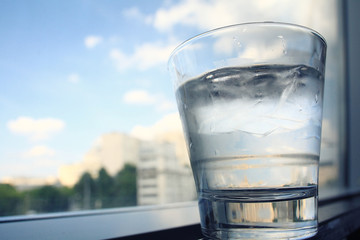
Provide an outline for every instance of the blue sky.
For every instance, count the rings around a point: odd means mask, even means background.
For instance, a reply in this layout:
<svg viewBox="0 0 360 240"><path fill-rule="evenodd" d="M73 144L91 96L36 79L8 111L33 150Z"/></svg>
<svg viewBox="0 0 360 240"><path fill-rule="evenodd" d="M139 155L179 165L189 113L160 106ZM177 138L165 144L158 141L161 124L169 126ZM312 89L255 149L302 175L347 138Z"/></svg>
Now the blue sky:
<svg viewBox="0 0 360 240"><path fill-rule="evenodd" d="M56 176L59 165L80 161L85 153L90 149L98 137L105 133L116 131L130 133L137 126L150 127L163 118L177 112L173 90L166 67L167 58L176 45L190 37L201 32L225 25L253 21L284 21L301 24L314 28L324 34L330 43L334 37L332 20L323 18L334 12L327 1L303 1L301 5L295 5L290 1L282 0L260 1L212 1L198 0L172 1L168 0L144 1L117 1L113 0L95 1L50 1L2 0L0 6L0 179L7 176Z"/></svg>
<svg viewBox="0 0 360 240"><path fill-rule="evenodd" d="M140 69L136 65L141 59L130 60L137 46L141 47L145 44L164 46L167 36L145 23L140 15L155 11L163 4L158 1L137 1L93 1L75 1L71 2L57 1L1 1L0 6L0 30L2 38L0 40L0 70L2 86L0 90L0 105L1 111L0 122L1 142L0 177L8 175L38 175L55 174L57 165L81 160L81 156L90 149L93 143L101 134L113 131L130 132L135 125L150 125L167 113L176 111L173 98L172 88L166 72L166 60L160 59L159 64L148 63L144 60L144 66ZM123 54L134 66L122 66L121 60L117 61L115 52ZM8 127L11 121L13 128ZM33 167L38 164L38 168Z"/></svg>

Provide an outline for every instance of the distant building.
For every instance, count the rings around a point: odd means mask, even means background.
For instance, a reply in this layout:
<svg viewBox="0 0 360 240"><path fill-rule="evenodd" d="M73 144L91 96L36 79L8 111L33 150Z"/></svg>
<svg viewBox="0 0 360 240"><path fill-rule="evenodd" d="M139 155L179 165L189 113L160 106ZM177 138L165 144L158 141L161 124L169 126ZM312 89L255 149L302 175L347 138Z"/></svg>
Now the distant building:
<svg viewBox="0 0 360 240"><path fill-rule="evenodd" d="M103 134L98 140L95 146L87 153L85 155L82 161L77 163L62 166L59 170L59 181L64 185L73 186L84 172L88 172L95 177L101 167L104 167L110 175L115 175L120 170L121 170L126 163L137 165L139 148L139 140L123 133L113 132L114 133Z"/></svg>
<svg viewBox="0 0 360 240"><path fill-rule="evenodd" d="M194 183L190 166L186 164L182 164L176 156L176 144L166 141L144 141L140 144L139 159L139 163L137 169L137 185L138 205L144 205L161 204L175 202L188 201L196 199L195 185Z"/></svg>
<svg viewBox="0 0 360 240"><path fill-rule="evenodd" d="M39 177L7 177L2 179L1 183L8 184L10 184L16 187L16 189L21 190L19 191L26 190L30 190L34 188L46 185L60 185L60 184L57 179L58 178L52 177L43 178Z"/></svg>
<svg viewBox="0 0 360 240"><path fill-rule="evenodd" d="M139 144L139 140L128 135L123 133L114 132L112 133L102 135L99 141L98 145L96 149L96 156L100 159L102 167L104 167L110 175L115 175L118 171L122 169L125 164L137 165L138 159Z"/></svg>
<svg viewBox="0 0 360 240"><path fill-rule="evenodd" d="M164 141L173 143L175 146L175 153L178 160L182 165L186 165L190 166L190 161L189 159L185 141L184 136L182 131L178 130L179 131L170 131L163 133L161 133L156 136L156 140L159 141Z"/></svg>
<svg viewBox="0 0 360 240"><path fill-rule="evenodd" d="M195 186L189 161L186 150L184 139L181 132L174 132L161 133L161 135L150 141L140 140L134 137L121 133L110 133L102 135L95 146L86 154L81 162L73 164L62 166L59 171L59 180L64 185L72 186L76 183L84 172L88 172L96 177L98 172L101 167L105 168L109 174L114 176L127 163L134 164L137 168L137 184L138 204L142 205L157 204L195 200L196 196Z"/></svg>

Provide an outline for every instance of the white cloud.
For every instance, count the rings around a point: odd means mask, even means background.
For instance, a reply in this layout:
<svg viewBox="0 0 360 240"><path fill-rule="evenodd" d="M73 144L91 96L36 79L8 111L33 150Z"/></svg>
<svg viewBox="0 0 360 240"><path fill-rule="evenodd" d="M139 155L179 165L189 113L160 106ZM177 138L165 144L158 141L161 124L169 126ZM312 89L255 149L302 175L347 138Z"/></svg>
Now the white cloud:
<svg viewBox="0 0 360 240"><path fill-rule="evenodd" d="M121 50L117 49L112 49L109 54L110 58L114 60L116 65L117 69L121 71L127 69L131 67L133 63L131 56L126 56Z"/></svg>
<svg viewBox="0 0 360 240"><path fill-rule="evenodd" d="M133 7L126 9L123 11L123 15L126 17L131 18L139 18L143 16L143 15L137 7Z"/></svg>
<svg viewBox="0 0 360 240"><path fill-rule="evenodd" d="M140 11L137 7L133 7L131 8L126 9L123 11L123 15L127 18L138 20L145 22L146 24L150 24L152 20L152 18L151 16L147 16Z"/></svg>
<svg viewBox="0 0 360 240"><path fill-rule="evenodd" d="M52 135L60 131L64 128L65 124L62 120L53 118L34 119L30 117L19 117L15 120L12 120L7 123L7 126L10 131L17 134L28 136L32 140L41 140L48 139Z"/></svg>
<svg viewBox="0 0 360 240"><path fill-rule="evenodd" d="M171 101L166 99L162 94L154 94L150 93L146 90L142 89L138 89L136 90L132 90L125 93L123 97L123 101L128 104L152 106L159 112L167 112L176 110L176 105L175 103Z"/></svg>
<svg viewBox="0 0 360 240"><path fill-rule="evenodd" d="M154 124L155 125L149 126L143 126L139 125L134 127L131 132L131 135L142 140L151 140L164 133L171 132L181 132L182 128L180 118L178 113L174 113L166 115Z"/></svg>
<svg viewBox="0 0 360 240"><path fill-rule="evenodd" d="M26 152L24 153L24 157L28 158L37 157L49 157L54 155L55 153L56 152L52 149L44 145L37 145L39 146L35 146Z"/></svg>
<svg viewBox="0 0 360 240"><path fill-rule="evenodd" d="M249 8L251 6L251 2L247 1L216 1L194 0L184 0L186 1L181 1L171 7L158 9L153 18L153 26L160 31L172 31L173 27L176 25L195 26L201 29L208 29L236 23L239 23L239 15L242 15L242 19L249 19L251 16L251 11L242 11L242 14L238 14L240 10ZM222 17L215 17L220 16Z"/></svg>
<svg viewBox="0 0 360 240"><path fill-rule="evenodd" d="M118 69L122 71L126 70L130 68L134 68L138 70L145 70L158 65L162 64L166 64L167 61L171 53L175 48L177 44L166 44L158 42L152 43L145 43L136 47L133 53L129 54L124 53L121 49L116 48L111 50L109 55L111 59L113 59Z"/></svg>
<svg viewBox="0 0 360 240"><path fill-rule="evenodd" d="M235 40L234 40L232 36L225 36L223 37L218 39L215 43L213 47L214 52L217 53L222 53L229 54L233 51L234 45Z"/></svg>
<svg viewBox="0 0 360 240"><path fill-rule="evenodd" d="M78 74L74 73L70 74L68 77L68 81L72 83L78 83L80 80L80 78Z"/></svg>
<svg viewBox="0 0 360 240"><path fill-rule="evenodd" d="M154 104L156 102L156 98L158 98L154 95L152 95L145 90L133 90L124 94L123 98L124 102L131 104L146 105Z"/></svg>
<svg viewBox="0 0 360 240"><path fill-rule="evenodd" d="M84 42L84 43L87 48L93 48L95 47L103 41L103 38L101 36L97 36L92 35L85 37Z"/></svg>
<svg viewBox="0 0 360 240"><path fill-rule="evenodd" d="M236 24L247 22L262 21L282 21L300 24L317 29L322 32L333 32L332 27L330 27L335 25L334 20L324 21L320 19L329 19L323 16L323 11L315 11L313 1L305 0L298 6L290 1L282 0L270 0L265 2L260 0L247 1L231 0L227 1L203 0L185 0L170 4L166 4L152 15L146 16L137 8L129 8L122 13L127 17L141 19L146 23L150 22L155 29L169 34L169 39L175 35L174 27L181 26L194 27L203 31L227 25ZM120 71L124 71L132 68L138 70L145 70L160 64L165 64L178 43L177 39L173 39L167 43L159 42L146 43L136 46L132 52L125 52L123 49L115 48L110 51L110 58L114 60L115 64ZM228 44L229 39L223 39L217 43L218 47L227 47L222 50L228 52L232 50ZM316 9L320 10L326 7L322 1L316 4ZM216 50L220 49L215 46Z"/></svg>
<svg viewBox="0 0 360 240"><path fill-rule="evenodd" d="M284 47L280 42L275 43L269 46L266 46L260 43L258 44L257 45L255 41L255 44L249 44L243 53L240 54L239 58L242 59L246 59L246 58L259 60L263 60L274 59L282 56L283 55Z"/></svg>
<svg viewBox="0 0 360 240"><path fill-rule="evenodd" d="M37 158L33 163L34 165L39 167L41 168L54 167L59 168L61 166L61 162L60 161L52 160L54 159L42 158Z"/></svg>
<svg viewBox="0 0 360 240"><path fill-rule="evenodd" d="M157 105L157 110L161 112L163 112L172 110L176 109L176 104L174 102L166 100L164 100L160 102Z"/></svg>
<svg viewBox="0 0 360 240"><path fill-rule="evenodd" d="M169 4L157 10L148 20L158 30L164 32L174 32L175 26L186 26L194 27L202 31L208 30L223 26L248 22L275 21L293 23L303 25L314 29L322 33L327 38L333 38L337 34L333 30L336 25L336 18L327 17L338 13L329 14L331 8L336 11L328 0L321 0L317 1L307 0L301 1L301 4L295 4L291 1L285 0L254 0L250 1L246 0L230 0L226 1L208 0L184 0L182 1L176 1L175 4Z"/></svg>
<svg viewBox="0 0 360 240"><path fill-rule="evenodd" d="M315 29L325 36L328 42L333 42L338 34L333 28L337 26L336 17L328 19L328 16L332 15L336 16L336 9L332 8L333 4L329 4L328 0L320 0L315 2L311 0L304 0L299 4L295 4L291 1L285 0L255 0L251 1L243 0L230 0L226 1L206 0L184 0L180 1L165 1L164 5L152 14L148 15L144 14L137 7L126 9L123 13L125 17L139 19L146 23L150 24L159 31L168 33L168 38L175 37L179 26L192 27L199 29L200 32L227 25L251 22L259 22L268 21L293 23L303 25ZM167 44L156 42L154 43L146 43L136 47L132 53L127 53L120 49L113 49L110 54L119 70L122 71L132 68L139 70L145 70L152 67L166 62L171 52L177 46L174 44ZM219 50L222 46L222 52L227 52L232 51L228 39L221 39L216 45L214 50ZM246 54L260 54L254 52L254 49L250 49Z"/></svg>

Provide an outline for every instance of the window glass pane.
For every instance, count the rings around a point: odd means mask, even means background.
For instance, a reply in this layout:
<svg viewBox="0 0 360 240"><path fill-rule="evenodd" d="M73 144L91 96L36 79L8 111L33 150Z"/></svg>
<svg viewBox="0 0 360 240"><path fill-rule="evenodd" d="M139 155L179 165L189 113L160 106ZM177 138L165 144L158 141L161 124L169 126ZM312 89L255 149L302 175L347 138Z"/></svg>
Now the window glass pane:
<svg viewBox="0 0 360 240"><path fill-rule="evenodd" d="M0 83L0 216L156 204L194 200L196 196L191 170L183 138L172 87L166 68L166 62L172 50L180 43L196 34L219 26L254 21L277 21L294 23L308 26L323 34L328 43L328 53L326 75L322 150L320 173L320 184L323 189L332 189L343 185L344 103L344 69L340 2L335 0L303 1L278 0L194 1L74 1L70 2L30 1L20 0L0 2Z"/></svg>

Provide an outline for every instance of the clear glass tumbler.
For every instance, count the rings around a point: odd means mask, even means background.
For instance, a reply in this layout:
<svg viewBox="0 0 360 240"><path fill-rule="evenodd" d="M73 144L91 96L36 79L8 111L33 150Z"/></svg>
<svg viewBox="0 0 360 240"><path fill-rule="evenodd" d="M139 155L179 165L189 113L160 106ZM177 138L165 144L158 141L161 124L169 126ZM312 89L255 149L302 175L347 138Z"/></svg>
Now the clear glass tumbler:
<svg viewBox="0 0 360 240"><path fill-rule="evenodd" d="M232 239L301 239L315 235L317 230L318 168L320 147L326 42L320 34L311 29L295 25L282 23L265 22L234 25L216 29L202 34L186 41L176 48L170 57L168 67L174 83L178 106L186 139L194 177L197 189L202 230L203 234L209 238Z"/></svg>

